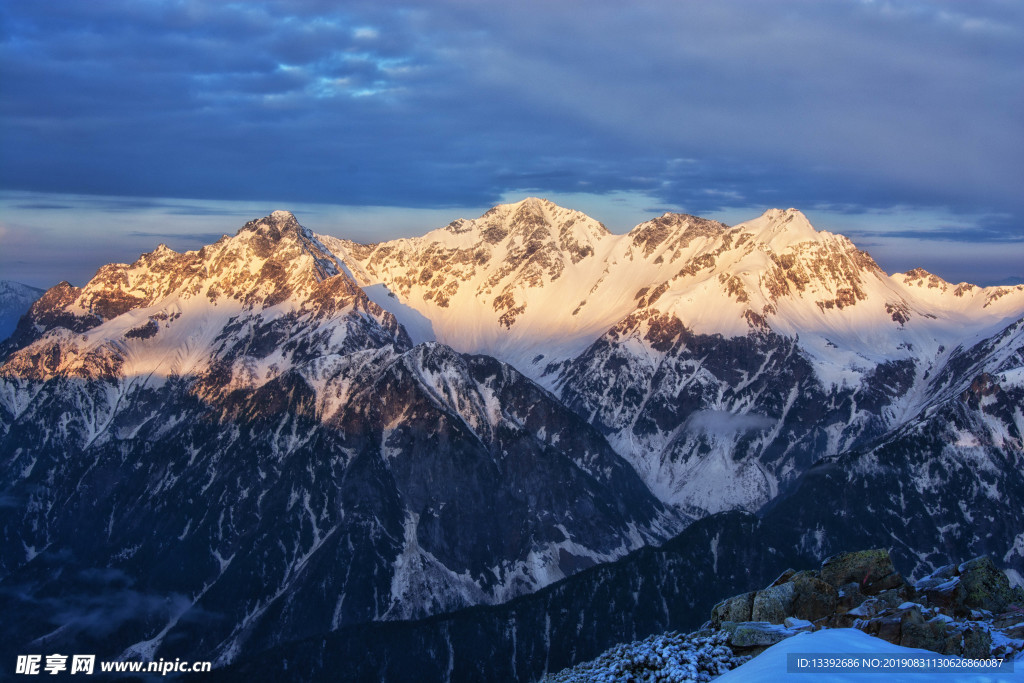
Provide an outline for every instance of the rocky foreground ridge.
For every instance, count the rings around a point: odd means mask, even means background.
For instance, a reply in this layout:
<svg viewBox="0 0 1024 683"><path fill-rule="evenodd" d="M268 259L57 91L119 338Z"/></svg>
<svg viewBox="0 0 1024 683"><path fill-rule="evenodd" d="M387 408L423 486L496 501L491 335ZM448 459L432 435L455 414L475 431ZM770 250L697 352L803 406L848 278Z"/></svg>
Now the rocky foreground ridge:
<svg viewBox="0 0 1024 683"><path fill-rule="evenodd" d="M729 598L715 605L704 628L689 634L669 633L614 647L597 658L545 678L545 683L563 683L600 680L708 681L740 665L775 644L802 632L851 627L896 645L971 659L1014 658L1024 651L1024 587L1012 587L1005 572L997 568L992 559L984 555L960 564L949 564L912 583L896 570L886 549L841 553L826 559L818 570L787 570L768 587Z"/></svg>

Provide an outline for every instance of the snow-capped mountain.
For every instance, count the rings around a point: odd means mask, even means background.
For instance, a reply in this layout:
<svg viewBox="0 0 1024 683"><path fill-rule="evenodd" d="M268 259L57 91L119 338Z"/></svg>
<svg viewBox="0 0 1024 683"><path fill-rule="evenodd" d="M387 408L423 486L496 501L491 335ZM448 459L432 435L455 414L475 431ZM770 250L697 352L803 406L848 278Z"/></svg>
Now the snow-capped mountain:
<svg viewBox="0 0 1024 683"><path fill-rule="evenodd" d="M243 651L355 623L422 616L473 604L503 601L672 534L680 525L598 433L540 387L497 359L462 355L436 342L414 347L393 317L368 299L316 237L279 211L200 251L178 254L163 246L130 265L106 265L84 288L57 285L35 304L13 340L18 346L0 368L0 492L0 570L4 584L25 589L3 594L10 610L30 614L57 600L60 616L15 624L18 634L66 645L90 637L90 605L105 599L119 605L126 582L133 596L97 649L130 657L169 652L229 661Z"/></svg>
<svg viewBox="0 0 1024 683"><path fill-rule="evenodd" d="M33 615L1 627L4 642L88 646L110 655L208 657L222 663L281 644L375 621L410 619L509 600L678 533L687 522L730 509L757 512L787 532L759 545L775 553L786 544L805 556L893 542L906 565L924 570L939 555L993 554L1024 572L1024 517L999 511L1023 494L1024 288L953 285L921 270L889 276L845 237L814 229L798 210L776 210L734 226L670 213L616 236L590 217L538 199L528 199L414 238L366 246L314 233L279 211L197 251L177 253L162 245L132 264L109 264L81 289L62 282L37 299L0 352L0 611ZM700 540L713 574L732 540L716 533ZM569 606L561 630L580 635ZM631 578L614 595L636 595ZM616 628L627 634L632 622L626 613ZM729 566L742 581L743 562Z"/></svg>
<svg viewBox="0 0 1024 683"><path fill-rule="evenodd" d="M220 373L204 389L220 396L238 387L257 387L278 376L298 362L389 344L408 349L408 338L393 317L368 300L358 286L340 273L332 255L287 212L276 212L267 218L249 223L236 235L199 250L180 254L162 245L132 264L106 264L83 289L62 283L49 290L35 303L9 342L17 349L6 358L2 375L21 380L45 381L63 375L91 379L122 379L137 387L158 387L170 378Z"/></svg>
<svg viewBox="0 0 1024 683"><path fill-rule="evenodd" d="M9 337L16 327L19 319L44 292L44 290L8 280L0 280L0 342Z"/></svg>
<svg viewBox="0 0 1024 683"><path fill-rule="evenodd" d="M916 415L932 395L931 381L957 346L980 341L1024 314L1024 287L981 288L965 283L954 286L922 270L889 276L845 237L814 229L799 210L770 210L758 218L732 227L690 216L669 213L618 236L582 214L534 198L496 207L475 221L461 220L419 238L365 246L325 239L369 292L386 293L375 300L410 320L425 337L436 338L464 352L489 354L504 360L558 393L564 402L604 432L659 497L695 517L736 506L754 511L777 495L820 456L841 453L871 441Z"/></svg>
<svg viewBox="0 0 1024 683"><path fill-rule="evenodd" d="M563 209L547 201L531 198L515 204L496 206L477 220L460 220L420 237L367 246L340 240L324 240L350 267L354 276L385 308L393 300L420 314L430 325L411 319L410 328L461 351L493 355L539 378L536 367L553 359L571 358L633 308L628 280L606 278L606 263L617 240L603 225L577 211ZM596 293L602 298L599 304L574 312Z"/></svg>
<svg viewBox="0 0 1024 683"><path fill-rule="evenodd" d="M493 355L552 385L552 364L574 358L600 337L635 314L669 316L684 320L690 332L736 337L767 327L780 334L802 337L801 347L832 372L824 380L836 383L858 379L878 359L919 356L1024 311L1024 287L979 288L965 283L955 287L921 270L888 277L872 259L843 236L815 230L799 210L770 210L757 219L732 227L692 216L669 214L639 225L626 235L613 235L591 217L531 197L518 203L496 206L477 220L460 220L420 237L366 246L330 238L322 239L351 269L354 278L381 298L423 316L411 326L461 351Z"/></svg>

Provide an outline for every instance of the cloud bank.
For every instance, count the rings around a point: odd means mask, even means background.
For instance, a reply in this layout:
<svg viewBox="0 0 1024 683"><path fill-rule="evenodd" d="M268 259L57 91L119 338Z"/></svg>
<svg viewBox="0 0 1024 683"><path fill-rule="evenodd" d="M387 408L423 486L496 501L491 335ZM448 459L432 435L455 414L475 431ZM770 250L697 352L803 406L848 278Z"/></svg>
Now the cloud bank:
<svg viewBox="0 0 1024 683"><path fill-rule="evenodd" d="M909 203L1021 215L1024 89L1024 10L1016 3L798 1L705 3L524 2L509 4L449 1L427 3L291 2L216 3L111 0L53 5L13 0L2 7L2 183L7 189L121 195L240 199L279 198L354 205L485 206L509 191L589 192L638 191L694 212L710 212L725 206L834 203L870 207Z"/></svg>

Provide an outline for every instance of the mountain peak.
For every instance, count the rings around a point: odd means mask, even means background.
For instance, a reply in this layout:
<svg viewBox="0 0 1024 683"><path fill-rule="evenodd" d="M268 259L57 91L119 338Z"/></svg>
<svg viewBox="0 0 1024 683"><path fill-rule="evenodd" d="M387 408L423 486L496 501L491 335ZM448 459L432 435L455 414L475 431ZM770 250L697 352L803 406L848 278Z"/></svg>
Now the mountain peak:
<svg viewBox="0 0 1024 683"><path fill-rule="evenodd" d="M918 267L910 270L902 274L896 274L892 277L906 286L927 290L931 289L943 292L951 286L951 284L939 276L929 272L923 268Z"/></svg>
<svg viewBox="0 0 1024 683"><path fill-rule="evenodd" d="M530 196L515 202L504 203L495 205L483 215L498 214L510 214L524 210L538 213L546 210L563 208L558 206L549 200L542 198Z"/></svg>
<svg viewBox="0 0 1024 683"><path fill-rule="evenodd" d="M436 230L424 236L428 241L441 241L460 248L472 248L480 244L495 245L510 240L524 244L531 244L531 254L542 244L549 244L558 249L572 249L582 244L588 245L611 234L602 223L579 211L562 207L548 200L535 197L528 197L517 202L496 205L476 219L457 219L441 230ZM458 236L454 242L451 236Z"/></svg>
<svg viewBox="0 0 1024 683"><path fill-rule="evenodd" d="M0 279L0 297L32 297L34 300L43 294L45 290L9 280L4 280Z"/></svg>
<svg viewBox="0 0 1024 683"><path fill-rule="evenodd" d="M511 206L515 206L535 208L557 208L557 205L547 199L538 197L531 196L523 199L518 202L512 203Z"/></svg>
<svg viewBox="0 0 1024 683"><path fill-rule="evenodd" d="M781 231L811 234L815 234L818 232L811 224L809 220L804 213L795 208L783 209L774 208L766 211L762 214L761 218L765 219L772 226Z"/></svg>
<svg viewBox="0 0 1024 683"><path fill-rule="evenodd" d="M304 236L309 237L313 234L307 229L301 226L292 212L283 210L277 210L262 218L249 221L238 231L237 236L248 232L255 233L275 241L279 240L287 235Z"/></svg>
<svg viewBox="0 0 1024 683"><path fill-rule="evenodd" d="M798 209L791 207L787 209L772 208L765 211L762 215L775 218L776 217L786 219L790 217L797 216L803 217L806 221L806 216Z"/></svg>
<svg viewBox="0 0 1024 683"><path fill-rule="evenodd" d="M628 233L631 243L647 257L659 249L677 250L686 246L691 239L700 237L715 238L730 228L723 223L687 214L667 212L661 216L639 224Z"/></svg>
<svg viewBox="0 0 1024 683"><path fill-rule="evenodd" d="M781 251L801 242L821 242L833 237L831 233L816 230L804 214L795 208L783 209L774 208L766 211L756 219L742 223L737 226L753 236L756 241L765 244L777 251Z"/></svg>

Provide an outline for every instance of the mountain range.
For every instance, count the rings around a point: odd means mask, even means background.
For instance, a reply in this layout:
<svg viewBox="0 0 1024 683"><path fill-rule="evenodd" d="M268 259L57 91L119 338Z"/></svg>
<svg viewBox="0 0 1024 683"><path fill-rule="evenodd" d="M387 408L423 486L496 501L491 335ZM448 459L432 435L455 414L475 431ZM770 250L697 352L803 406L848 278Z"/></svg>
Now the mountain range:
<svg viewBox="0 0 1024 683"><path fill-rule="evenodd" d="M606 566L625 584L668 565L629 559L660 544L714 560L695 590L705 590L721 555L812 558L851 547L888 546L901 565L925 574L949 557L995 554L1019 577L1024 568L1024 475L1024 286L992 287L952 284L920 269L890 276L845 237L817 230L797 210L774 210L735 226L669 213L617 236L586 215L533 197L413 238L366 245L311 232L280 210L200 250L178 253L162 245L131 264L109 264L81 289L63 282L37 298L0 351L0 606L25 617L0 627L11 651L91 647L105 657L211 659L221 666L373 622L420 620L477 605L497 605ZM727 534L691 534L687 547L673 539L693 524L723 524L737 513L758 515L772 534L750 523ZM730 564L729 594L763 582L776 563L765 559L758 570ZM627 625L591 634L578 656L592 656L616 637L638 637ZM440 658L435 631L421 642Z"/></svg>
<svg viewBox="0 0 1024 683"><path fill-rule="evenodd" d="M738 507L755 511L785 490L815 460L853 450L889 433L921 413L954 379L942 373L961 347L969 347L998 334L1024 313L1024 287L981 288L965 283L953 285L920 269L890 276L845 237L814 229L798 210L771 210L754 220L734 226L672 213L642 224L625 235L614 235L585 215L533 198L495 208L476 221L459 221L419 238L367 246L328 240L331 249L344 257L357 281L423 339L435 339L462 352L489 354L518 368L599 429L659 498L693 518Z"/></svg>

